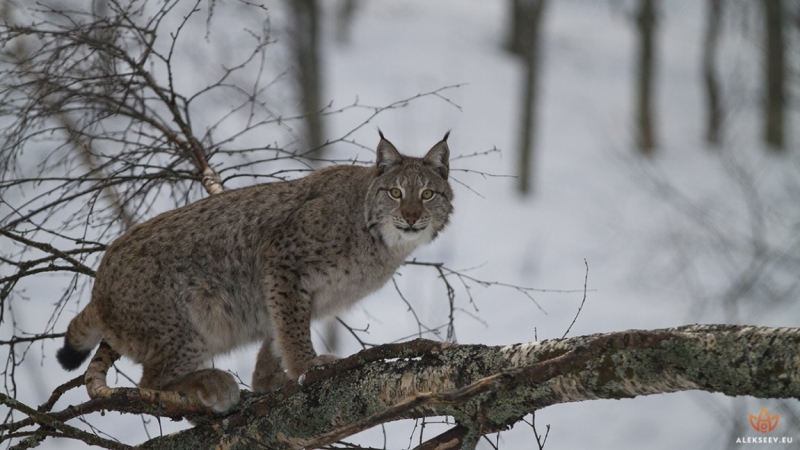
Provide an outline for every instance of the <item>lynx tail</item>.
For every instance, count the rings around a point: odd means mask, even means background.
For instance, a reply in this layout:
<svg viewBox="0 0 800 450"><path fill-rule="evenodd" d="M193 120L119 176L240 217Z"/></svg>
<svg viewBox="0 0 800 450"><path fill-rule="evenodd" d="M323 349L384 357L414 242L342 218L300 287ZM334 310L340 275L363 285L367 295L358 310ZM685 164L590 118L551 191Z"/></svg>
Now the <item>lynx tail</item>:
<svg viewBox="0 0 800 450"><path fill-rule="evenodd" d="M88 357L95 346L100 342L101 338L100 334L93 324L94 315L91 304L82 311L70 322L64 341L64 346L58 350L56 357L62 367L66 370L71 371L77 369Z"/></svg>

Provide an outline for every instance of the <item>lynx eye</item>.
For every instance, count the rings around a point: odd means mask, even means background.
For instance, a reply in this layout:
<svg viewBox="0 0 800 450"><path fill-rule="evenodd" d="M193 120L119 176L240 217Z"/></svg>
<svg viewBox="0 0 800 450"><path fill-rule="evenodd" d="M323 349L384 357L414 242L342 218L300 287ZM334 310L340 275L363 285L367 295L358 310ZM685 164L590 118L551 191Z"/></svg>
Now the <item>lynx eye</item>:
<svg viewBox="0 0 800 450"><path fill-rule="evenodd" d="M393 188L389 190L389 194L392 198L396 199L400 199L402 196L402 191L398 188Z"/></svg>
<svg viewBox="0 0 800 450"><path fill-rule="evenodd" d="M424 200L429 200L434 197L434 193L433 191L429 189L424 189L421 194L421 198Z"/></svg>

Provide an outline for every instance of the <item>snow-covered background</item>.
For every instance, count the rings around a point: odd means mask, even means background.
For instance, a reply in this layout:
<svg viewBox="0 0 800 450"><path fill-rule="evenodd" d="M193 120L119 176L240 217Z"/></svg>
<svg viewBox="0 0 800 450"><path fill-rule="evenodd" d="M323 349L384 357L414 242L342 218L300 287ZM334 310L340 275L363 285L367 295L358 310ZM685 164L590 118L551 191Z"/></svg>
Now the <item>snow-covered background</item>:
<svg viewBox="0 0 800 450"><path fill-rule="evenodd" d="M457 342L496 345L562 337L582 300L587 261L589 293L571 335L705 323L732 322L771 326L800 326L795 277L777 262L767 267L757 286L735 301L735 312L724 304L748 263L748 245L755 240L753 222L764 225L758 237L797 269L800 169L798 165L798 108L789 109L789 149L781 154L766 150L760 140L761 45L756 32L744 33L732 23L725 28L718 61L726 105L724 144L716 150L706 147L701 55L706 3L695 0L671 0L661 3L657 45L655 113L658 149L654 157L643 160L633 146L636 38L631 16L634 2L551 1L545 14L533 194L523 198L515 192L515 148L520 118L522 64L502 49L507 27L507 2L478 0L360 2L347 45L333 39L332 3L324 3L322 59L324 102L332 101L334 109L355 102L379 106L451 85L463 85L440 93L450 101L430 95L380 115L352 136L360 145L375 146L378 126L402 152L420 156L449 129L452 157L501 149L478 157L452 160L456 211L449 229L432 245L414 254L419 260L444 263L477 279L564 292L530 292L535 302L511 287L471 285L473 305L462 288L456 299ZM637 449L722 448L736 441L731 426L746 427L747 416L733 411L757 412L761 407L780 408L776 402L751 399L737 410L732 399L704 393L691 392L616 401L605 400L553 406L536 414L537 430L551 426L546 449L609 448ZM370 329L362 338L372 343L389 342L415 334L418 324L391 284L342 317L350 326ZM424 324L436 328L447 321L448 305L444 286L431 268L406 267L395 281ZM53 388L73 376L60 370L53 357L59 342L30 348L18 380L21 400L40 405ZM112 413L86 418L101 430L127 443L188 426ZM14 307L19 321L32 330L59 295L56 287L32 283L26 292L32 301ZM500 449L536 449L531 428L520 424L500 436ZM328 134L339 137L360 123L371 111L353 110L327 118ZM419 427L403 422L387 425L390 449L405 448L418 440ZM256 349L250 348L214 362L249 379ZM352 441L381 448L382 430L367 431ZM286 26L283 4L270 4L271 22L277 31ZM275 74L291 63L278 48L270 58ZM343 332L340 354L358 352L359 344ZM800 426L786 414L783 434L800 438ZM84 390L74 390L59 403L65 405L85 400ZM81 448L75 443L50 440L40 448ZM79 307L71 304L55 329L62 330ZM429 438L444 430L428 423L424 431ZM748 191L758 199L758 218L747 199ZM126 373L138 378L136 366L122 364ZM362 149L358 160L372 160L373 155ZM349 157L356 156L351 147L336 149ZM12 334L4 322L0 339ZM318 326L316 348L324 349ZM111 375L112 384L127 383Z"/></svg>

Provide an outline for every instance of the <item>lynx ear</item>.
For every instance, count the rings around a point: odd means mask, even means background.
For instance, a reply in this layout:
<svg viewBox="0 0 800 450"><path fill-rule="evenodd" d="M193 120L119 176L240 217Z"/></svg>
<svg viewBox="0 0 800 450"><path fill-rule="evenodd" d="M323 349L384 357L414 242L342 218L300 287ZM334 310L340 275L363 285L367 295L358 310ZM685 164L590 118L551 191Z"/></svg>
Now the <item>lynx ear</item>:
<svg viewBox="0 0 800 450"><path fill-rule="evenodd" d="M446 180L449 174L449 156L450 154L447 142L450 132L448 130L443 139L432 147L423 159L423 163L431 167L432 169Z"/></svg>
<svg viewBox="0 0 800 450"><path fill-rule="evenodd" d="M385 138L380 130L378 130L380 139L376 152L376 166L378 170L378 175L381 175L400 163L403 158L392 143Z"/></svg>

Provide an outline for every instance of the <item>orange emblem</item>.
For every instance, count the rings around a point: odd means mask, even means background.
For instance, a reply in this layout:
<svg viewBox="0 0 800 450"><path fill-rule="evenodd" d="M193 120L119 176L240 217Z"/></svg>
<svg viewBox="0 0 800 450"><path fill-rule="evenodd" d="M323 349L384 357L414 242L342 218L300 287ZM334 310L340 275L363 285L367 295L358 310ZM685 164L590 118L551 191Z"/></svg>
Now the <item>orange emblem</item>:
<svg viewBox="0 0 800 450"><path fill-rule="evenodd" d="M749 422L753 429L761 433L765 434L774 430L779 422L780 417L778 414L770 415L766 408L762 408L757 416L749 413Z"/></svg>

